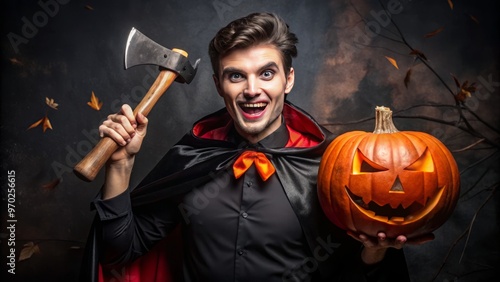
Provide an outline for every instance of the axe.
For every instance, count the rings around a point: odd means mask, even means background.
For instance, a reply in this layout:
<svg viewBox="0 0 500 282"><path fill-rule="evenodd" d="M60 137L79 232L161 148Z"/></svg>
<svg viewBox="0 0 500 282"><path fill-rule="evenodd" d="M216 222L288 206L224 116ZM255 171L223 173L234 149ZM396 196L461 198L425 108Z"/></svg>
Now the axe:
<svg viewBox="0 0 500 282"><path fill-rule="evenodd" d="M195 76L200 58L195 63L193 67L187 59L188 54L184 51L179 49L169 49L162 46L147 37L136 29L132 28L127 41L125 53L125 69L138 65L158 65L161 71L155 81L141 101L133 111L134 115L141 113L146 117L158 100L174 81L189 84ZM87 155L75 166L73 170L76 175L83 180L88 181L93 181L99 171L113 153L117 150L119 146L114 140L109 137L103 137Z"/></svg>

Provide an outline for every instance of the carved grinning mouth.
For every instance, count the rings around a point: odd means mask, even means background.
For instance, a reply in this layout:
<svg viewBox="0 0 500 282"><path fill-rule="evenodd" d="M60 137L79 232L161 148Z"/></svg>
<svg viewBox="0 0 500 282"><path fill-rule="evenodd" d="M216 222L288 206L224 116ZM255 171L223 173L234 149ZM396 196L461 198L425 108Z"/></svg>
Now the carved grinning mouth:
<svg viewBox="0 0 500 282"><path fill-rule="evenodd" d="M349 188L345 186L346 191L352 203L364 214L371 218L374 218L380 221L397 224L398 223L410 223L420 218L430 212L438 203L445 188L445 186L440 188L433 196L429 197L425 205L424 206L416 202L404 209L400 204L397 208L393 208L388 204L381 206L372 201L365 203L360 196L358 196L351 192Z"/></svg>

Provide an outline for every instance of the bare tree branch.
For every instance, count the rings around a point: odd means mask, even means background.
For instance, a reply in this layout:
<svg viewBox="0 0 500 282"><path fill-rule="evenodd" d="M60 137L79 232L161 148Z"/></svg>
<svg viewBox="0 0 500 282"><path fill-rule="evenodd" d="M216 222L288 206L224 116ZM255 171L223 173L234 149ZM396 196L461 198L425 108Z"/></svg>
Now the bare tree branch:
<svg viewBox="0 0 500 282"><path fill-rule="evenodd" d="M460 198L464 197L466 195L471 191L482 181L489 170L490 169L487 169L483 171L483 172L470 187L469 189L463 192L460 196ZM473 198L474 197L470 197L469 199ZM467 198L466 200L468 200Z"/></svg>
<svg viewBox="0 0 500 282"><path fill-rule="evenodd" d="M470 165L461 171L460 174L462 175L466 173L471 169L487 160L495 155L500 151L496 150L495 151L486 156Z"/></svg>
<svg viewBox="0 0 500 282"><path fill-rule="evenodd" d="M472 148L473 147L485 141L485 139L483 138L481 139L480 139L473 143L463 148L454 150L452 152L456 153L458 152L462 152Z"/></svg>
<svg viewBox="0 0 500 282"><path fill-rule="evenodd" d="M462 252L459 260L459 264L460 264L463 258L465 251L467 247L471 232L472 232L472 228L476 218L479 212L493 196L494 194L497 190L496 188L498 187L499 183L496 183L496 184L493 188L492 192L490 194L485 200L479 207L476 211L474 215L468 228L468 231L466 241Z"/></svg>

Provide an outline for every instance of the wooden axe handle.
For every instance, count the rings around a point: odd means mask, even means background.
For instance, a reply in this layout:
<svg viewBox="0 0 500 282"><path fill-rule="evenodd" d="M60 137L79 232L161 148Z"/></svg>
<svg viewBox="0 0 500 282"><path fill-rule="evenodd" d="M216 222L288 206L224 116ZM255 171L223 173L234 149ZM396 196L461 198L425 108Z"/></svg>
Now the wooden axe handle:
<svg viewBox="0 0 500 282"><path fill-rule="evenodd" d="M109 137L103 137L96 145L73 169L74 173L81 179L88 182L93 181L100 170L111 156L119 147L119 146L114 140ZM157 78L149 90L141 101L133 111L135 117L139 112L146 116L147 116L156 103L163 94L171 85L178 75L176 72L165 69L162 69ZM171 50L181 53L187 57L187 53L185 51L177 49L173 49Z"/></svg>

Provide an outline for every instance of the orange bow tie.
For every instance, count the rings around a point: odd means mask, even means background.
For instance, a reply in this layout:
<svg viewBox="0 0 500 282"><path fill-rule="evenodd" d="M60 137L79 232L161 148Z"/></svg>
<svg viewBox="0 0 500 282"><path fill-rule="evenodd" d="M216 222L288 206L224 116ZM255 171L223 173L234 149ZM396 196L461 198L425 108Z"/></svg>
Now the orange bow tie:
<svg viewBox="0 0 500 282"><path fill-rule="evenodd" d="M275 168L269 160L264 153L260 152L252 151L244 151L238 158L233 165L233 169L236 180L240 177L250 168L252 164L255 164L257 170L261 178L265 181L275 172Z"/></svg>

